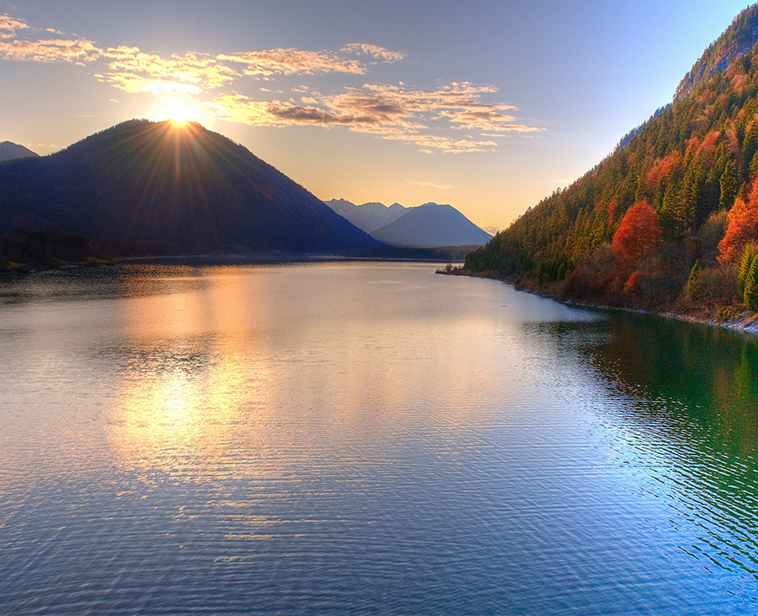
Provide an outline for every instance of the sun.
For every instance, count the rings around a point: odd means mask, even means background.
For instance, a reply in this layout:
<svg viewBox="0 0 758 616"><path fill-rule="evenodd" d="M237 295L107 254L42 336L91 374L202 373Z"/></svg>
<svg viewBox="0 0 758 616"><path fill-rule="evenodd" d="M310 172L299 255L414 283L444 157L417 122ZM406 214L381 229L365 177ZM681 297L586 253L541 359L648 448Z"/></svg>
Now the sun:
<svg viewBox="0 0 758 616"><path fill-rule="evenodd" d="M204 123L205 117L201 104L191 98L174 96L165 96L157 99L150 108L148 114L149 119L156 121L161 121L170 120L174 125L183 126L190 122L199 122Z"/></svg>

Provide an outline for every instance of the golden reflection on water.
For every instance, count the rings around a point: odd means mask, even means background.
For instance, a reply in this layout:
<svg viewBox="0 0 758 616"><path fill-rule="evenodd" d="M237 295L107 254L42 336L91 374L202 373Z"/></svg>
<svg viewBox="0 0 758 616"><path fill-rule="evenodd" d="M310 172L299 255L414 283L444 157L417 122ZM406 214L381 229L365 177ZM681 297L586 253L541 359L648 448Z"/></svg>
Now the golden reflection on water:
<svg viewBox="0 0 758 616"><path fill-rule="evenodd" d="M211 268L187 276L190 286L182 289L176 278L166 279L164 292L123 302L123 347L127 349L109 432L110 442L121 463L127 467L180 472L195 479L211 477L225 465L234 464L235 472L258 474L291 472L287 468L314 468L341 455L341 462L354 466L372 455L384 458L408 435L431 428L452 442L485 412L475 401L498 385L502 373L484 368L489 360L481 355L482 339L492 335L492 323L472 324L467 331L407 315L362 317L363 302L350 314L351 298L308 292L308 272L293 282L267 269ZM379 288L376 297L362 298L366 305L379 305L385 298ZM439 353L440 344L449 349L449 353ZM501 353L505 347L486 345ZM438 399L446 400L445 409L439 407Z"/></svg>
<svg viewBox="0 0 758 616"><path fill-rule="evenodd" d="M126 346L130 351L126 371L121 381L109 435L112 446L125 466L181 472L189 462L197 475L203 475L203 467L210 473L223 459L230 432L235 430L243 404L254 407L264 403L266 374L265 364L249 365L244 360L256 338L241 335L247 321L256 317L244 292L255 278L247 277L244 287L240 277L218 271L198 289L133 299L125 303L123 319Z"/></svg>

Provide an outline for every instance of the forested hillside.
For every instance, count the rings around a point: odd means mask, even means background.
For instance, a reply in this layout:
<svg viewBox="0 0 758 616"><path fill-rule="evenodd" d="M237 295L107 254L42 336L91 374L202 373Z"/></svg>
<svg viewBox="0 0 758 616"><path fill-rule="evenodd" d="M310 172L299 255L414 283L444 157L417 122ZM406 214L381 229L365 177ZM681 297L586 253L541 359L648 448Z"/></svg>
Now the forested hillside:
<svg viewBox="0 0 758 616"><path fill-rule="evenodd" d="M630 140L568 188L546 198L498 235L484 248L469 254L464 271L495 276L571 299L605 304L660 309L717 312L743 305L752 309L758 307L758 222L758 45L758 4L743 11L724 34L705 53L679 87L675 101L634 132Z"/></svg>

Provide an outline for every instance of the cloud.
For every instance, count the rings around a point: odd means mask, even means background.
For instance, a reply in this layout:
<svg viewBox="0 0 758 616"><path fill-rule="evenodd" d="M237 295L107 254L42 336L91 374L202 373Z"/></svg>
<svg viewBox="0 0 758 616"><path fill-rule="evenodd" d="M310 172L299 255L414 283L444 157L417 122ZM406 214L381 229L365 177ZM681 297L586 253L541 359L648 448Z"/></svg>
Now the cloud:
<svg viewBox="0 0 758 616"><path fill-rule="evenodd" d="M566 178L551 180L554 182L558 184L564 185L568 185L572 183L573 182L575 178L570 177L566 177Z"/></svg>
<svg viewBox="0 0 758 616"><path fill-rule="evenodd" d="M16 39L17 32L24 30L36 31L23 21L12 17L6 14L0 14L0 58L15 61L30 61L43 63L61 61L83 65L97 59L101 51L94 42L81 38L51 38L39 40L32 40ZM55 29L49 28L42 31L48 34L64 35Z"/></svg>
<svg viewBox="0 0 758 616"><path fill-rule="evenodd" d="M213 114L213 118L259 126L292 126L345 127L351 131L414 144L423 152L462 153L488 151L498 146L492 139L511 133L527 134L543 130L517 121L514 106L484 101L498 92L496 86L454 82L425 90L407 86L401 80L395 84L366 83L359 87L346 87L323 95L308 85L297 85L288 90L290 98L281 90L259 87L264 100L257 100L232 90L229 86L243 80L272 80L279 77L331 74L364 75L378 62L395 63L405 59L405 54L372 44L352 43L336 51L317 51L283 48L215 55L194 51L166 56L126 45L103 48L84 38L68 37L51 28L44 31L32 28L21 20L2 14L0 18L0 59L37 62L59 61L98 67L92 74L95 78L129 94L148 93L160 99L167 96L183 97ZM29 40L18 39L16 33L27 30L33 33L30 39L55 33L60 37ZM428 184L441 190L451 186ZM466 130L465 137L455 132Z"/></svg>
<svg viewBox="0 0 758 616"><path fill-rule="evenodd" d="M446 190L456 188L451 184L441 184L433 182L427 181L422 181L420 182L416 182L419 186L424 187L429 187L438 189L442 190Z"/></svg>
<svg viewBox="0 0 758 616"><path fill-rule="evenodd" d="M541 131L542 129L521 124L515 124L515 117L501 113L505 109L514 109L511 107L494 105L487 109L442 110L439 116L448 118L451 123L458 124L454 128L461 129L483 131L491 131L495 133L514 132L524 133Z"/></svg>
<svg viewBox="0 0 758 616"><path fill-rule="evenodd" d="M148 92L157 95L168 93L198 94L208 89L218 88L234 80L239 74L236 70L218 62L214 56L189 52L183 55L175 54L166 58L156 54L145 53L134 47L121 46L114 48L109 48L101 53L107 62L108 74L101 78L120 89L130 93Z"/></svg>
<svg viewBox="0 0 758 616"><path fill-rule="evenodd" d="M387 135L383 138L410 142L420 146L421 151L425 153L432 153L433 150L440 150L445 153L465 153L489 151L498 144L493 141L479 141L471 139L455 139L442 136L426 134L408 134L404 135Z"/></svg>
<svg viewBox="0 0 758 616"><path fill-rule="evenodd" d="M374 45L366 44L350 44L340 50L343 54L327 51L311 51L289 48L285 49L281 48L259 51L250 51L218 55L217 60L243 65L242 74L259 77L270 77L276 75L283 75L329 73L337 73L363 75L369 68L358 60L345 56L354 55L370 56L375 59L390 63L396 62L405 58L405 54Z"/></svg>
<svg viewBox="0 0 758 616"><path fill-rule="evenodd" d="M15 40L8 42L0 42L0 57L10 60L21 61L46 62L62 61L79 64L83 64L98 59L101 50L91 41L84 39L48 39L39 41Z"/></svg>
<svg viewBox="0 0 758 616"><path fill-rule="evenodd" d="M0 14L0 39L13 38L17 30L29 29L29 26L23 21L13 18L6 14Z"/></svg>
<svg viewBox="0 0 758 616"><path fill-rule="evenodd" d="M398 62L404 59L406 55L400 52L395 52L379 46L368 44L357 44L355 43L344 46L340 51L351 54L366 55L372 56L377 59L390 63Z"/></svg>
<svg viewBox="0 0 758 616"><path fill-rule="evenodd" d="M481 96L497 91L493 86L476 86L467 82L445 85L431 91L412 89L402 85L366 84L360 88L347 88L336 94L318 97L311 93L299 101L256 101L237 93L220 95L210 105L219 118L259 126L309 125L326 127L345 126L355 132L374 134L385 139L416 143L424 152L439 151L454 153L486 151L496 146L496 142L485 138L481 133L485 130L499 132L532 132L540 129L514 123L515 117L502 113L515 108L507 105L482 103ZM480 133L480 137L458 138L431 133L445 129L439 127L440 122L446 122L446 127L456 129L464 126L474 132Z"/></svg>
<svg viewBox="0 0 758 616"><path fill-rule="evenodd" d="M353 59L342 57L335 53L324 51L310 51L294 49L272 49L270 50L243 52L231 54L222 54L217 57L219 61L224 61L244 65L243 74L250 76L269 77L276 75L282 75L328 73L364 74L367 70L366 66Z"/></svg>

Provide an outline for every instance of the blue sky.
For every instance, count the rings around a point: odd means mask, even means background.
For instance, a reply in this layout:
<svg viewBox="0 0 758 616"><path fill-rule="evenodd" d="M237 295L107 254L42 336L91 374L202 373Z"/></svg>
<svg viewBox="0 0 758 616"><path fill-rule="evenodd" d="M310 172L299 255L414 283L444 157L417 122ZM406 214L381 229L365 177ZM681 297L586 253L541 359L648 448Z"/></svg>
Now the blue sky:
<svg viewBox="0 0 758 616"><path fill-rule="evenodd" d="M132 1L126 2L40 1L0 2L0 139L21 143L44 155L123 120L139 117L158 119L182 113L239 142L321 197L415 205L428 201L450 203L483 227L504 227L527 208L587 170L609 153L621 136L670 100L678 81L746 4L727 0L613 1L384 1Z"/></svg>

